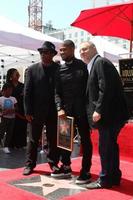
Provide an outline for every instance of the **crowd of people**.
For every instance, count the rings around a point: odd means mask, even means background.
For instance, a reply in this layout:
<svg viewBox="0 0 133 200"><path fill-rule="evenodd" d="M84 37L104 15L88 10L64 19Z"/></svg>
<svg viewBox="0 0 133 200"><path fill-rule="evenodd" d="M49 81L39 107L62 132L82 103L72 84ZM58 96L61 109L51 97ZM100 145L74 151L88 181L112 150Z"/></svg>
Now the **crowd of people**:
<svg viewBox="0 0 133 200"><path fill-rule="evenodd" d="M37 162L38 144L45 124L48 149L47 156L47 160L51 170L51 176L55 178L66 178L70 177L72 173L71 162L71 152L57 147L57 122L59 117L65 119L69 116L74 118L74 123L78 129L81 140L82 150L83 151L81 167L79 174L75 182L77 184L86 184L87 189L110 188L115 185L120 185L122 173L119 164L120 160L119 155L119 147L117 141L118 136L121 129L129 118L128 110L124 95L123 89L120 77L114 65L108 60L98 54L96 47L93 42L83 42L80 46L80 53L81 59L75 58L75 45L73 41L69 40L65 40L60 46L59 52L63 62L62 64L52 61L57 52L54 44L48 41L44 42L42 46L38 50L40 57L40 62L34 64L27 68L25 72L25 77L24 84L18 81L20 76L17 70L13 68L8 70L6 82L2 89L2 94L0 98L0 113L1 117L0 130L0 138L3 142L5 153L10 153L10 148L21 148L27 145L25 165L23 175L30 175L36 166ZM98 180L93 182L91 173L92 157L93 149L91 139L91 130L97 127L99 134L99 152L101 163L101 171ZM29 125L28 144L27 141L27 122Z"/></svg>
<svg viewBox="0 0 133 200"><path fill-rule="evenodd" d="M3 86L1 93L0 102L1 113L0 114L1 121L0 126L0 133L1 131L0 138L1 142L4 149L3 149L5 153L10 153L10 149L13 148L17 148L17 149L21 148L26 147L27 143L27 121L25 117L24 111L23 100L23 94L24 84L19 81L19 76L20 78L19 72L14 68L10 68L7 72L6 78L6 82Z"/></svg>

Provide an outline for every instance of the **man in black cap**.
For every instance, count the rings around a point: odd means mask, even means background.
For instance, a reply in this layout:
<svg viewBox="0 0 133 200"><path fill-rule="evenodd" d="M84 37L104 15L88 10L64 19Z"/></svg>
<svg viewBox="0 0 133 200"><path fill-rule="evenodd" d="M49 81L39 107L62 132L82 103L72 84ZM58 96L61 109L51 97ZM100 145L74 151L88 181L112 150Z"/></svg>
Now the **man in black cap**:
<svg viewBox="0 0 133 200"><path fill-rule="evenodd" d="M41 62L32 65L27 69L25 73L24 96L24 102L25 114L26 118L30 125L29 141L28 141L26 161L24 170L22 175L28 175L32 173L34 168L36 167L38 142L42 134L42 130L45 123L46 129L46 134L49 148L48 155L48 162L52 170L56 169L59 158L58 150L56 146L56 142L57 120L57 114L54 99L54 80L55 72L59 64L53 62L53 57L58 53L55 49L55 45L47 40L38 50L41 58Z"/></svg>

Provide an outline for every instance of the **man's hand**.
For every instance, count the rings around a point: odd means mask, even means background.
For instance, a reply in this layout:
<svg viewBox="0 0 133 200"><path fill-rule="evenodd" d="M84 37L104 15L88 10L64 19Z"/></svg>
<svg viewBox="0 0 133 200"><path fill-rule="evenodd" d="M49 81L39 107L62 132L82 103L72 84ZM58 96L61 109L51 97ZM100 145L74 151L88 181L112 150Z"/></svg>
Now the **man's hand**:
<svg viewBox="0 0 133 200"><path fill-rule="evenodd" d="M98 122L101 118L101 114L100 114L95 111L94 112L92 118L93 122Z"/></svg>
<svg viewBox="0 0 133 200"><path fill-rule="evenodd" d="M31 122L33 120L33 116L29 115L27 115L25 116L28 122Z"/></svg>
<svg viewBox="0 0 133 200"><path fill-rule="evenodd" d="M62 108L59 112L58 110L58 117L65 119L67 118L67 117L64 110Z"/></svg>

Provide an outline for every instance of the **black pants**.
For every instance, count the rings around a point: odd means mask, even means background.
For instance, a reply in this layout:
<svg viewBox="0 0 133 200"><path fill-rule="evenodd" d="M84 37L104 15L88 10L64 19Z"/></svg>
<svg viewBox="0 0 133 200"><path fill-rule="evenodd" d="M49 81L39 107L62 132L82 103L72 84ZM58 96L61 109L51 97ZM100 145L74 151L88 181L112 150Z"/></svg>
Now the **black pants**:
<svg viewBox="0 0 133 200"><path fill-rule="evenodd" d="M117 143L117 138L122 126L123 125L115 125L111 124L113 125L109 127L100 127L99 130L99 152L101 161L101 165L102 169L100 175L101 182L106 185L107 184L112 184L112 181L115 180L120 180L121 176L121 171L119 167L119 146Z"/></svg>
<svg viewBox="0 0 133 200"><path fill-rule="evenodd" d="M46 133L48 145L49 152L48 153L48 158L49 162L56 164L59 162L59 150L57 147L57 142L56 144L57 138L57 118L56 114L50 114L43 120L33 119L33 120L30 125L29 138L27 149L26 162L26 166L32 167L33 169L36 165L37 157L37 151L39 140L42 134L42 130L45 123L46 129Z"/></svg>
<svg viewBox="0 0 133 200"><path fill-rule="evenodd" d="M78 128L79 134L81 138L82 152L83 150L82 165L81 170L83 173L90 172L91 165L92 153L92 145L89 129L90 129L89 126L86 115L81 117L74 117L75 122ZM65 165L69 165L71 164L70 155L71 157L71 152L64 150L62 150L61 155L61 162Z"/></svg>
<svg viewBox="0 0 133 200"><path fill-rule="evenodd" d="M14 119L6 118L2 117L1 119L0 128L0 140L3 139L3 136L4 138L4 147L9 147L10 143L12 139L13 133L14 123L15 119L13 118ZM6 134L5 137L4 136L4 134Z"/></svg>
<svg viewBox="0 0 133 200"><path fill-rule="evenodd" d="M10 147L13 147L11 148L15 147L19 148L23 147L27 145L27 121L23 119L21 119L18 117L16 117L15 120L13 134L12 139L10 145Z"/></svg>

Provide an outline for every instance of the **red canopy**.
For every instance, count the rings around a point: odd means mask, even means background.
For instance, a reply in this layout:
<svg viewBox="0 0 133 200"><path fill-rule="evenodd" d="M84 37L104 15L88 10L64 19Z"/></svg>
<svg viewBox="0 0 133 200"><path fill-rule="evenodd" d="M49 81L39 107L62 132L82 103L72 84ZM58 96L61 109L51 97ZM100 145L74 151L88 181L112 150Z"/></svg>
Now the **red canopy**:
<svg viewBox="0 0 133 200"><path fill-rule="evenodd" d="M93 35L95 36L97 35L106 36L110 36L119 37L125 39L130 40L130 53L132 49L133 33L133 0L132 0L125 3L117 4L112 5L98 8L84 10L82 11L81 12L79 16L71 25L74 26L78 27L85 30L89 32Z"/></svg>

